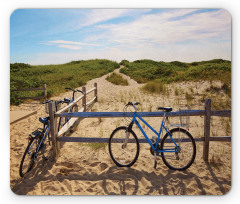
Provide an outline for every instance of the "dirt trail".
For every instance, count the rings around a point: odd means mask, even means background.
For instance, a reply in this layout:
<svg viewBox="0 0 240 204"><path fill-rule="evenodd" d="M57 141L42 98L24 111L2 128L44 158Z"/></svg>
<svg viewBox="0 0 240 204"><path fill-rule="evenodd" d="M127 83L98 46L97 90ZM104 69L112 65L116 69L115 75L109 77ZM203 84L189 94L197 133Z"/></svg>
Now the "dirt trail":
<svg viewBox="0 0 240 204"><path fill-rule="evenodd" d="M109 156L107 144L102 144L98 147L92 144L74 143L65 143L61 148L59 157L55 163L50 160L46 161L39 161L36 168L32 171L23 179L20 178L18 172L20 161L27 144L26 138L28 133L41 126L40 122L37 122L40 116L47 116L43 105L29 104L22 104L18 107L11 107L12 110L38 110L37 114L12 125L10 133L10 151L11 155L10 164L10 184L13 191L18 194L39 195L141 195L149 194L152 195L175 195L185 194L189 195L210 194L224 194L228 192L231 186L231 145L228 143L223 143L211 142L210 155L210 160L214 162L211 166L202 161L202 143L197 143L197 154L196 159L192 166L187 170L183 172L179 172L170 170L165 166L159 157L156 171L153 167L154 163L153 157L150 152L148 144L141 144L139 157L136 163L130 168L124 168L116 167ZM112 84L106 80L108 74L98 78L89 81L86 85L87 90L91 89L96 81L98 88L98 102L94 104L91 110L97 112L123 111L124 105L129 101L138 101L142 104L138 107L140 111L156 111L157 106L172 106L176 111L179 103L183 101L182 97L174 95L174 88L177 87L187 90L192 86L195 92L210 86L209 82L185 83L173 84L168 86L169 90L169 95L155 94L147 94L140 91L143 84L139 84L129 77L120 73L129 82L129 86L120 86ZM126 125L124 118L95 118L91 119L85 119L81 121L76 131L70 137L101 137L108 138L113 130L119 126ZM203 118L199 117L191 117L190 131L194 137L199 137L203 135ZM145 118L158 131L161 118ZM222 122L218 120L214 122L217 126L216 131L217 136L225 135L224 129L218 128L222 126ZM66 97L71 97L72 93L67 92L51 99L58 99ZM134 127L135 132L139 138L143 138L142 134ZM152 136L153 134L150 130L144 127L148 135ZM93 97L93 92L88 97L87 101ZM119 68L114 71L119 73ZM199 109L204 107L197 106ZM215 155L214 159L211 155Z"/></svg>

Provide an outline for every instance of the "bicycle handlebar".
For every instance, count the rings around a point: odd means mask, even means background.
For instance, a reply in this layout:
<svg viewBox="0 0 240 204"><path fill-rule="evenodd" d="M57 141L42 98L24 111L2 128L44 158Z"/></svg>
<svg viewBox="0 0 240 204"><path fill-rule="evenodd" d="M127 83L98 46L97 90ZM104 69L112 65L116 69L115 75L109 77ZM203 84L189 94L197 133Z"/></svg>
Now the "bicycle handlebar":
<svg viewBox="0 0 240 204"><path fill-rule="evenodd" d="M139 105L141 103L137 102L132 103L134 102L127 102L129 103L125 105L128 106L130 105L133 106L136 111L139 109L134 105Z"/></svg>
<svg viewBox="0 0 240 204"><path fill-rule="evenodd" d="M63 103L69 103L67 102L69 101L65 100L60 99L59 101L53 100L47 100L41 104L46 104L51 102L54 101L55 101L56 104Z"/></svg>
<svg viewBox="0 0 240 204"><path fill-rule="evenodd" d="M75 90L71 88L66 87L65 89L68 90L70 90L74 92L74 93L77 92L82 92L80 93L84 94L83 91L77 89Z"/></svg>
<svg viewBox="0 0 240 204"><path fill-rule="evenodd" d="M70 90L75 91L71 88L65 87L66 90Z"/></svg>
<svg viewBox="0 0 240 204"><path fill-rule="evenodd" d="M134 105L139 105L141 103L137 102L132 103L134 102L128 102L128 104L126 104L127 106L129 105L136 106Z"/></svg>

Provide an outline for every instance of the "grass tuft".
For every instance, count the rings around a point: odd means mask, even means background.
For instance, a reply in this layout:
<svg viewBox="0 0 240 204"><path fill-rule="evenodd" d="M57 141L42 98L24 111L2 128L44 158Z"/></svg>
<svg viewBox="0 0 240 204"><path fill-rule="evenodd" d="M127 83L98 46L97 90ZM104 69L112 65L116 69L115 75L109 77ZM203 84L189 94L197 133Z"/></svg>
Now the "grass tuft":
<svg viewBox="0 0 240 204"><path fill-rule="evenodd" d="M108 81L116 85L128 86L129 85L127 80L122 77L121 75L114 73L110 74L106 79Z"/></svg>
<svg viewBox="0 0 240 204"><path fill-rule="evenodd" d="M143 90L148 92L151 93L158 93L158 94L160 93L165 94L167 93L167 89L165 85L164 84L160 82L152 81L153 82L149 82L143 86Z"/></svg>

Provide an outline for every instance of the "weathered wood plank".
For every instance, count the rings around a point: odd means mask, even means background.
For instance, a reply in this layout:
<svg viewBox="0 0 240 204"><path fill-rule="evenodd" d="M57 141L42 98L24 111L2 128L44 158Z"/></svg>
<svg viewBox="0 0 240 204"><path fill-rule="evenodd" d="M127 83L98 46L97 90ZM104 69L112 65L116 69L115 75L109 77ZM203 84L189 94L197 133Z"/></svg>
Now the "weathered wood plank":
<svg viewBox="0 0 240 204"><path fill-rule="evenodd" d="M209 141L213 141L226 142L231 142L231 136L213 136L215 137L211 137L210 136Z"/></svg>
<svg viewBox="0 0 240 204"><path fill-rule="evenodd" d="M90 93L96 89L96 87L95 87L91 89L86 92L86 95Z"/></svg>
<svg viewBox="0 0 240 204"><path fill-rule="evenodd" d="M102 117L100 118L123 117L132 117L134 113L132 112L84 112L82 113L60 113L62 114L56 113L55 116L58 117L72 117L89 118L97 118ZM181 111L181 115L184 116L188 115L191 116L200 116L205 114L205 111L203 110L190 110L186 111ZM142 117L160 117L164 115L164 112L138 112L138 115ZM179 111L175 112L166 113L168 114L166 115L170 117L179 116Z"/></svg>
<svg viewBox="0 0 240 204"><path fill-rule="evenodd" d="M58 140L60 142L75 142L92 143L107 143L109 142L109 138L99 138L77 137L59 137ZM124 139L116 139L112 141L114 142L112 143L123 143L124 141ZM143 140L142 138L137 140L139 140L139 143L148 143L148 141L144 138ZM198 142L205 140L202 138L195 138L195 141ZM128 143L135 143L135 139L129 139ZM187 139L183 139L182 142L188 142L191 140ZM171 140L169 139L165 140L168 142L171 142ZM161 138L160 141L161 143Z"/></svg>
<svg viewBox="0 0 240 204"><path fill-rule="evenodd" d="M59 114L64 112L71 108L73 106L80 100L85 96L83 95L82 95L76 99L71 103L63 108L64 109L59 110L56 114ZM67 115L66 117L68 117Z"/></svg>
<svg viewBox="0 0 240 204"><path fill-rule="evenodd" d="M87 103L86 102L86 106L90 104L95 101L96 97L95 97L92 99Z"/></svg>
<svg viewBox="0 0 240 204"><path fill-rule="evenodd" d="M208 161L209 149L209 144L210 132L210 128L211 112L211 99L206 99L205 102L205 109L204 126L204 137L203 154L203 160L207 162Z"/></svg>
<svg viewBox="0 0 240 204"><path fill-rule="evenodd" d="M13 124L30 116L37 113L37 111L10 111L10 124Z"/></svg>
<svg viewBox="0 0 240 204"><path fill-rule="evenodd" d="M82 91L84 94L82 100L82 105L84 109L83 113L84 112L86 112L86 87L82 87Z"/></svg>
<svg viewBox="0 0 240 204"><path fill-rule="evenodd" d="M50 127L51 137L53 149L53 155L54 159L57 159L59 151L59 147L57 139L57 119L58 118L54 117L54 114L56 109L55 108L55 103L51 101L49 104L49 108L50 122Z"/></svg>
<svg viewBox="0 0 240 204"><path fill-rule="evenodd" d="M72 117L59 131L58 134L58 136L60 136L67 132L70 128L72 125L73 127L73 125L79 118ZM82 112L84 109L85 108L81 108L78 112ZM80 122L79 120L78 122Z"/></svg>
<svg viewBox="0 0 240 204"><path fill-rule="evenodd" d="M109 138L96 138L78 137L59 137L58 140L60 142L83 142L92 143L107 143L109 142ZM209 137L210 141L214 141L227 142L231 141L231 137L227 136L223 136L225 137ZM204 140L203 136L202 138L194 138L195 142L200 142L204 141ZM124 139L118 139L113 142L115 143L120 143L124 142ZM139 141L139 143L148 143L146 139L138 139ZM186 139L181 142L188 142L191 140ZM132 139L133 140L129 140L129 143L132 143L136 141ZM170 138L169 140L168 138L167 142L171 142ZM160 141L161 143L161 138Z"/></svg>
<svg viewBox="0 0 240 204"><path fill-rule="evenodd" d="M44 95L45 101L47 98L47 88L45 83L44 85Z"/></svg>
<svg viewBox="0 0 240 204"><path fill-rule="evenodd" d="M216 111L211 111L211 115L214 116L229 117L231 117L231 110L218 110Z"/></svg>
<svg viewBox="0 0 240 204"><path fill-rule="evenodd" d="M41 90L45 90L45 88L31 88L27 89L15 89L10 91L34 91Z"/></svg>
<svg viewBox="0 0 240 204"><path fill-rule="evenodd" d="M17 99L41 99L45 97L43 96L39 96L41 97L20 97Z"/></svg>
<svg viewBox="0 0 240 204"><path fill-rule="evenodd" d="M97 83L95 81L94 86L95 87L94 96L96 97L95 102L97 102Z"/></svg>

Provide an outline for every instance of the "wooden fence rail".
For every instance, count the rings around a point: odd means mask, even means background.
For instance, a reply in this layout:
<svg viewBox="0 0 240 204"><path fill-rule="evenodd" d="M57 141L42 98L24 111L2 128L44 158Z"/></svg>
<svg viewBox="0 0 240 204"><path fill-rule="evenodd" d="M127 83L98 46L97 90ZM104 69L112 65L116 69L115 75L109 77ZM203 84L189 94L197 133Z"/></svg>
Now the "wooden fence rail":
<svg viewBox="0 0 240 204"><path fill-rule="evenodd" d="M209 146L209 141L231 142L231 136L210 137L210 124L211 116L231 117L231 110L226 110L216 111L218 110L211 111L211 99L205 99L205 110L186 110L182 111L170 112L166 114L168 117L185 116L204 116L204 137L200 138L194 138L196 142L204 141L203 150L203 159L208 162ZM53 118L60 117L82 118L80 119L88 118L102 118L125 117L132 117L134 113L130 112L87 112L63 113L63 111L59 111L54 114ZM53 141L60 142L77 142L98 143L108 143L109 138L97 138L75 137L56 137L62 135L54 133L52 137L55 137ZM138 112L138 115L142 117L162 117L165 112ZM97 85L92 89L88 91L84 90L86 94L84 96L94 90L95 90L94 98L90 101L97 101ZM147 139L139 139L139 143L147 143ZM85 100L83 104L88 104Z"/></svg>
<svg viewBox="0 0 240 204"><path fill-rule="evenodd" d="M44 95L43 96L35 97L20 97L17 99L40 99L44 98L46 101L47 97L47 87L45 83L43 87L44 88L36 88L22 89L18 89L10 90L14 92L17 91L37 91L42 90L44 91Z"/></svg>

